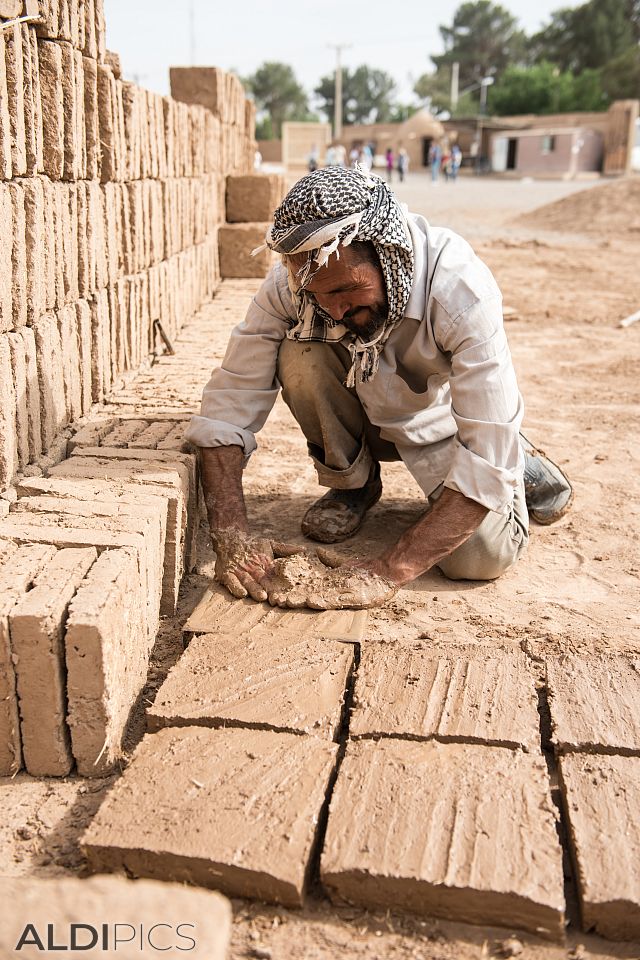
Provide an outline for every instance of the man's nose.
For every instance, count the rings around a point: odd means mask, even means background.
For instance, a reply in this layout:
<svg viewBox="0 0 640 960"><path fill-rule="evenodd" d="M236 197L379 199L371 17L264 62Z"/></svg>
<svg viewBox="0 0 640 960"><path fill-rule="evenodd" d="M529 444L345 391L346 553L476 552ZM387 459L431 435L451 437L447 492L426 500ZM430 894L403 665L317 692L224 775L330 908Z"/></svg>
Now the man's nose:
<svg viewBox="0 0 640 960"><path fill-rule="evenodd" d="M341 322L343 318L350 308L346 298L338 296L330 296L322 299L317 298L320 305L331 317L335 322Z"/></svg>

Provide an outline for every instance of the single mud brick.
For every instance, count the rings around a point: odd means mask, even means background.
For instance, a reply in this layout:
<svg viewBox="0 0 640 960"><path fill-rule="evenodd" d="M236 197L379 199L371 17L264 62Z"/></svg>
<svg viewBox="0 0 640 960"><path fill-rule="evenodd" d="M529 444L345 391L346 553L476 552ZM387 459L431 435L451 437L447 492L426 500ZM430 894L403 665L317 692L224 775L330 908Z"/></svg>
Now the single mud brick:
<svg viewBox="0 0 640 960"><path fill-rule="evenodd" d="M59 43L62 56L62 79L64 122L64 179L69 180L79 179L80 174L78 160L78 145L76 141L78 124L77 117L77 110L78 106L76 98L77 91L76 76L76 64L74 56L74 51L70 43Z"/></svg>
<svg viewBox="0 0 640 960"><path fill-rule="evenodd" d="M105 231L105 196L99 183L87 183L88 210L89 208L87 241L89 250L89 267L94 291L102 291L108 282L108 272Z"/></svg>
<svg viewBox="0 0 640 960"><path fill-rule="evenodd" d="M637 657L612 654L589 655L583 656L570 654L548 659L546 667L553 742L560 753L578 752L640 754L640 661Z"/></svg>
<svg viewBox="0 0 640 960"><path fill-rule="evenodd" d="M61 46L48 40L39 40L38 45L38 54L40 74L41 108L43 123L43 172L53 179L58 180L63 177L65 153L64 120L63 57Z"/></svg>
<svg viewBox="0 0 640 960"><path fill-rule="evenodd" d="M56 246L57 196L56 185L47 179L41 178L44 198L43 225L44 266L43 287L44 307L47 312L55 309L58 298L58 278L62 284L62 272L61 267L58 263ZM35 313L32 323L39 317Z"/></svg>
<svg viewBox="0 0 640 960"><path fill-rule="evenodd" d="M115 86L116 82L110 69L104 65L98 64L97 71L98 99L99 133L101 153L101 169L100 176L103 183L112 180L116 180L116 133L114 126L116 91Z"/></svg>
<svg viewBox="0 0 640 960"><path fill-rule="evenodd" d="M60 201L62 213L64 262L63 267L64 291L64 304L74 304L79 298L78 238L78 192L76 183L61 183L57 185L61 195Z"/></svg>
<svg viewBox="0 0 640 960"><path fill-rule="evenodd" d="M99 62L104 63L106 54L106 23L104 7L104 0L94 0L95 16L95 30L97 50L97 58Z"/></svg>
<svg viewBox="0 0 640 960"><path fill-rule="evenodd" d="M220 254L220 269L222 278L240 278L265 277L271 267L272 253L267 249L254 257L250 256L252 251L264 244L265 233L268 225L263 223L239 224L221 226L218 233Z"/></svg>
<svg viewBox="0 0 640 960"><path fill-rule="evenodd" d="M17 328L26 325L28 316L27 311L27 274L25 194L21 183L11 183L7 185L11 196L13 226L12 235L12 275L13 327Z"/></svg>
<svg viewBox="0 0 640 960"><path fill-rule="evenodd" d="M281 611L282 617L260 630L221 637L205 633L193 639L159 691L154 704L147 712L148 729L154 730L164 726L183 726L188 725L249 727L313 735L335 740L340 724L346 686L355 656L352 645L319 638L303 612Z"/></svg>
<svg viewBox="0 0 640 960"><path fill-rule="evenodd" d="M638 873L638 859L640 855L640 825L637 814L640 804L640 757L573 755L564 755L559 759L560 781L569 828L569 839L579 894L583 930L594 930L608 939L637 941L640 937L640 877Z"/></svg>
<svg viewBox="0 0 640 960"><path fill-rule="evenodd" d="M29 441L29 433L25 344L19 333L8 333L7 338L9 343L15 402L15 426L16 434L17 466L22 470L30 461Z"/></svg>
<svg viewBox="0 0 640 960"><path fill-rule="evenodd" d="M11 149L12 141L7 82L6 61L6 38L3 30L0 34L0 179L11 179L12 173L12 164Z"/></svg>
<svg viewBox="0 0 640 960"><path fill-rule="evenodd" d="M72 748L79 776L100 776L109 773L122 755L122 742L132 710L146 681L152 641L141 627L145 615L146 597L133 587L137 578L137 558L131 550L111 550L103 553L83 581L70 605L65 640L67 675L68 724L71 732Z"/></svg>
<svg viewBox="0 0 640 960"><path fill-rule="evenodd" d="M12 543L13 551L3 550L4 563L0 567L0 776L12 776L22 767L22 757L15 675L9 631L9 615L15 606L32 586L35 578L56 553L55 547L36 544L20 546Z"/></svg>
<svg viewBox="0 0 640 960"><path fill-rule="evenodd" d="M143 493L153 493L166 498L168 503L167 529L160 615L174 615L184 567L187 491L184 474L160 464L132 462L124 466L109 460L101 460L74 455L68 460L50 469L49 474L53 477L100 480L117 484L131 484ZM78 454L83 451L78 447Z"/></svg>
<svg viewBox="0 0 640 960"><path fill-rule="evenodd" d="M133 875L212 886L230 895L300 906L303 900L317 823L336 758L337 745L316 738L244 729L207 729L193 727L164 730L144 738L122 779L115 784L81 842L94 871L125 870Z"/></svg>
<svg viewBox="0 0 640 960"><path fill-rule="evenodd" d="M117 283L124 265L121 255L121 238L122 226L121 195L122 185L115 183L106 183L103 187L105 221L104 227L108 284Z"/></svg>
<svg viewBox="0 0 640 960"><path fill-rule="evenodd" d="M74 185L77 199L77 225L78 247L78 288L80 297L87 298L91 296L94 291L93 278L91 272L88 238L88 228L89 206L86 183L82 181Z"/></svg>
<svg viewBox="0 0 640 960"><path fill-rule="evenodd" d="M379 648L364 648L357 676L350 734L354 737L396 736L445 742L475 742L536 752L539 745L539 720L535 684L524 656L505 656L500 658L434 657L432 652Z"/></svg>
<svg viewBox="0 0 640 960"><path fill-rule="evenodd" d="M127 158L127 177L131 180L141 179L141 140L140 117L140 88L133 83L124 82L122 92Z"/></svg>
<svg viewBox="0 0 640 960"><path fill-rule="evenodd" d="M95 180L100 178L100 150L98 100L98 74L96 61L84 56L83 62L84 96L84 112L87 179Z"/></svg>
<svg viewBox="0 0 640 960"><path fill-rule="evenodd" d="M0 16L1 18L10 20L19 17L22 13L22 9L23 5L22 0L0 0Z"/></svg>
<svg viewBox="0 0 640 960"><path fill-rule="evenodd" d="M96 60L98 53L95 28L96 28L95 17L95 9L94 0L85 0L84 7L85 16L84 17L84 33L83 52L86 58Z"/></svg>
<svg viewBox="0 0 640 960"><path fill-rule="evenodd" d="M32 590L19 601L9 615L11 646L15 668L20 711L20 724L24 762L28 772L34 776L64 776L69 773L73 765L66 719L66 678L64 648L64 626L68 606L78 586L96 558L95 549L69 549L58 551L37 577Z"/></svg>
<svg viewBox="0 0 640 960"><path fill-rule="evenodd" d="M13 324L12 281L13 265L12 261L13 253L13 209L10 185L0 182L0 333L12 330Z"/></svg>
<svg viewBox="0 0 640 960"><path fill-rule="evenodd" d="M26 163L26 171L29 176L33 176L39 171L42 161L42 121L39 84L39 71L37 59L37 43L35 31L24 23L21 30L24 86L24 112Z"/></svg>
<svg viewBox="0 0 640 960"><path fill-rule="evenodd" d="M58 39L70 42L71 40L70 15L70 0L57 0L58 10Z"/></svg>
<svg viewBox="0 0 640 960"><path fill-rule="evenodd" d="M44 284L46 275L45 260L45 235L44 231L45 203L43 183L37 176L18 181L24 196L26 261L25 267L26 279L26 306L27 322L31 324L46 311Z"/></svg>
<svg viewBox="0 0 640 960"><path fill-rule="evenodd" d="M283 179L280 175L255 174L242 176L228 176L226 183L226 218L229 223L270 221L273 217L274 210L282 200L283 192Z"/></svg>
<svg viewBox="0 0 640 960"><path fill-rule="evenodd" d="M25 122L25 109L24 98L25 84L22 39L22 31L19 24L5 31L5 56L8 102L11 136L12 140L11 147L13 176L21 176L27 174L27 164Z"/></svg>
<svg viewBox="0 0 640 960"><path fill-rule="evenodd" d="M67 424L66 403L64 389L64 371L60 338L56 317L52 315L43 315L33 324L36 346L40 400L40 412L43 449L46 453L60 431Z"/></svg>
<svg viewBox="0 0 640 960"><path fill-rule="evenodd" d="M141 917L145 917L145 929L154 931L151 936L162 950L171 948L161 945L170 942L176 949L172 956L182 955L176 951L184 950L192 960L225 960L231 936L232 912L230 903L217 893L166 883L102 876L82 880L71 878L28 879L0 878L0 897L4 903L11 903L12 909L0 914L0 955L7 958L14 955L14 950L27 924L31 922L46 942L48 923L55 931L70 930L70 924L78 924L78 943L87 944L92 940L92 929L101 937L106 917L118 917L119 940L114 943L114 928L108 933L107 951L121 960L139 960L141 954L139 936ZM129 944L123 941L131 938L131 931L139 933ZM159 940L163 933L169 935L164 941ZM100 951L98 947L89 954Z"/></svg>
<svg viewBox="0 0 640 960"><path fill-rule="evenodd" d="M39 37L51 38L56 39L59 35L59 10L60 0L38 0L38 11L40 19L36 26L36 30Z"/></svg>
<svg viewBox="0 0 640 960"><path fill-rule="evenodd" d="M372 909L398 909L465 922L502 925L531 931L559 940L564 934L564 904L562 860L544 759L517 751L472 745L383 740L349 743L332 796L326 838L321 863L321 879L333 900L345 899Z"/></svg>
<svg viewBox="0 0 640 960"><path fill-rule="evenodd" d="M10 342L7 335L0 335L0 490L5 490L11 483L18 466L18 455L16 431L16 401L11 358Z"/></svg>
<svg viewBox="0 0 640 960"><path fill-rule="evenodd" d="M79 50L73 49L75 92L75 128L74 147L75 153L74 162L79 178L87 178L87 159L85 125L84 106L84 67L83 56Z"/></svg>
<svg viewBox="0 0 640 960"><path fill-rule="evenodd" d="M27 407L29 446L29 462L35 462L42 454L42 434L40 404L40 391L38 377L36 346L34 331L30 327L20 328L19 335L23 340L25 353Z"/></svg>
<svg viewBox="0 0 640 960"><path fill-rule="evenodd" d="M91 351L92 365L91 371L92 393L93 402L101 402L111 385L111 377L110 372L111 366L109 328L109 304L107 290L102 290L90 302L92 347Z"/></svg>
<svg viewBox="0 0 640 960"><path fill-rule="evenodd" d="M163 450L171 450L184 451L186 443L185 438L185 434L187 427L187 423L176 423L161 441L158 441L157 448Z"/></svg>
<svg viewBox="0 0 640 960"><path fill-rule="evenodd" d="M145 620L149 637L152 641L157 633L158 625L166 530L166 519L153 505L124 503L119 499L111 498L90 502L69 497L59 498L52 496L20 497L11 507L11 515L24 514L28 524L34 521L91 530L99 530L139 535L142 539L138 549L145 597Z"/></svg>
<svg viewBox="0 0 640 960"><path fill-rule="evenodd" d="M225 105L225 72L219 68L213 67L170 67L170 75L171 95L176 100L189 104L197 104L207 108L218 117L222 118Z"/></svg>
<svg viewBox="0 0 640 960"><path fill-rule="evenodd" d="M221 587L213 586L208 588L182 629L187 633L204 633L218 635L237 635L241 633L250 636L256 631L261 634L295 621L299 636L309 639L322 639L358 643L364 638L368 617L367 611L353 611L349 610L316 612L308 611L296 611L295 619L291 620L291 611L283 610L249 600L235 600Z"/></svg>
<svg viewBox="0 0 640 960"><path fill-rule="evenodd" d="M78 338L80 369L81 414L85 416L89 413L92 405L92 363L91 350L92 346L91 309L89 303L85 300L80 300L75 304L76 318L76 327Z"/></svg>

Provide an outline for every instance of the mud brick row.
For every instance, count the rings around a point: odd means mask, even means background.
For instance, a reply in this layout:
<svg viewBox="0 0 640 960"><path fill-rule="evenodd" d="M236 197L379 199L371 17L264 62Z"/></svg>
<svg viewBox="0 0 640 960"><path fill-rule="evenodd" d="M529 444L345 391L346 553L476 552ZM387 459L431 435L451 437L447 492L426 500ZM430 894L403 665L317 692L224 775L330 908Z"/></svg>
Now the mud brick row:
<svg viewBox="0 0 640 960"><path fill-rule="evenodd" d="M246 128L247 121L251 122L251 112L247 117L245 93L238 76L215 67L172 67L170 71L171 97L188 104L198 104L204 106L226 125L234 126L243 132L253 134L253 128Z"/></svg>
<svg viewBox="0 0 640 960"><path fill-rule="evenodd" d="M640 659L634 654L612 653L586 655L566 654L550 658L545 665L553 743L557 756L569 844L574 864L583 929L596 931L610 939L637 940L640 936L640 883L636 864L640 855L640 832L635 812L640 802Z"/></svg>

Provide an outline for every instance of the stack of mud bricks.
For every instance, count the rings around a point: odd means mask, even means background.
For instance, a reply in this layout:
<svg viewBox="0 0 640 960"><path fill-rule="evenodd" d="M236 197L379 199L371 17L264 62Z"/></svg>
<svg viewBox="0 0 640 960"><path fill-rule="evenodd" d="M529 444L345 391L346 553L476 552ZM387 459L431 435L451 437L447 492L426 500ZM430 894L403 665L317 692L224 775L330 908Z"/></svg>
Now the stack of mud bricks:
<svg viewBox="0 0 640 960"><path fill-rule="evenodd" d="M266 249L253 258L251 252L264 244L266 230L273 217L273 212L284 196L284 179L281 175L240 172L234 171L227 177L226 186L220 197L221 209L226 209L226 223L219 231L220 270L222 279L264 277L271 264L271 253ZM240 130L245 129L244 149L248 150L255 146L249 137L255 126L255 106L249 101L244 99L239 81L231 75L225 75L219 68L171 68L171 91L174 98L189 104L203 106L220 118L223 132L223 149L230 151L227 158L231 162L241 141Z"/></svg>
<svg viewBox="0 0 640 960"><path fill-rule="evenodd" d="M119 375L139 367L159 345L156 320L170 339L216 289L219 279L217 231L223 220L226 176L253 169L253 113L238 79L216 70L220 83L215 111L151 93L121 79L119 57L106 51L103 0L10 0L0 3L0 173L0 492L6 489L16 474L43 457L61 458L65 453L64 429L106 396ZM13 14L34 18L11 25Z"/></svg>
<svg viewBox="0 0 640 960"><path fill-rule="evenodd" d="M121 423L99 417L96 412L118 378L146 363L156 346L156 320L169 340L215 290L219 281L217 230L223 219L226 176L251 170L253 158L253 116L238 80L223 74L222 108L214 112L150 93L122 80L118 57L105 50L104 0L0 0L0 685L0 775L12 775L23 766L33 775L65 775L75 766L82 775L103 775L119 760L128 721L146 681L149 659L161 616L174 614L181 577L192 561L197 495L195 456L183 450L181 417ZM69 441L79 421L92 424Z"/></svg>

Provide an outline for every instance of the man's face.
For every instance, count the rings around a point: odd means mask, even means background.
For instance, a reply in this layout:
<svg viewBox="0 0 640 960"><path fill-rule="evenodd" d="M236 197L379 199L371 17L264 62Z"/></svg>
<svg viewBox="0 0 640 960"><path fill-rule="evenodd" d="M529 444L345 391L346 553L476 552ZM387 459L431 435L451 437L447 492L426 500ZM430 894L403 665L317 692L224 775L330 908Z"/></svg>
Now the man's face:
<svg viewBox="0 0 640 960"><path fill-rule="evenodd" d="M305 290L312 294L316 302L333 320L342 324L365 341L372 339L381 329L388 317L388 304L383 274L380 266L359 259L348 246L340 250L340 259L332 255L325 266L319 268L313 277L305 286ZM307 254L299 254L291 258L295 272L306 262Z"/></svg>

